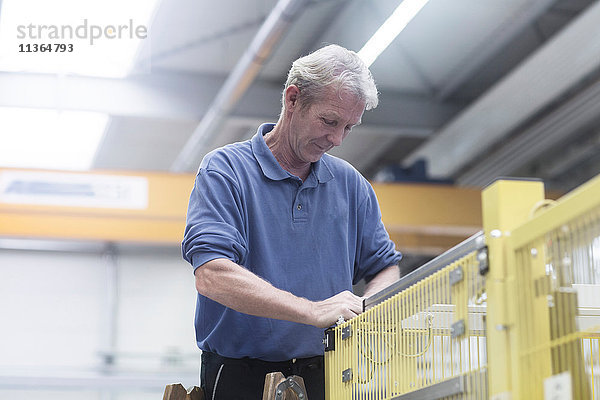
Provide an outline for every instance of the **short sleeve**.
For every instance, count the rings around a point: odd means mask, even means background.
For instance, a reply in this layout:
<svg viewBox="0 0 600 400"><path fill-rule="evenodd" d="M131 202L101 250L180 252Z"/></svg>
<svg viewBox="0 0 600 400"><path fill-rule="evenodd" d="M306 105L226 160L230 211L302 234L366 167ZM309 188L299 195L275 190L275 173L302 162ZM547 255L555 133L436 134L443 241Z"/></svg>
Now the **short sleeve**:
<svg viewBox="0 0 600 400"><path fill-rule="evenodd" d="M353 283L355 284L364 279L368 282L380 271L392 265L397 265L402 257L401 253L395 250L395 245L391 240L384 226L378 202L374 191L370 184L365 181L365 186L366 196L358 209L358 225L359 245L357 248L357 253Z"/></svg>
<svg viewBox="0 0 600 400"><path fill-rule="evenodd" d="M198 173L190 198L187 215L186 225L182 247L183 258L193 265L194 269L211 260L219 258L225 258L239 264L243 263L247 253L247 241L245 237L245 229L243 203L239 188L231 177L221 172L202 167Z"/></svg>

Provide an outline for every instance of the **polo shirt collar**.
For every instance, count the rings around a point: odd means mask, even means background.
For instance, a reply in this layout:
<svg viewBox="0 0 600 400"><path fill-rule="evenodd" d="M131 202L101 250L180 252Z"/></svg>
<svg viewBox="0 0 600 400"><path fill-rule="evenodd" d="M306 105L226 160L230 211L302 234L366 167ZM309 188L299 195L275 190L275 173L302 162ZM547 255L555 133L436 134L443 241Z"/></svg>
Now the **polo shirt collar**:
<svg viewBox="0 0 600 400"><path fill-rule="evenodd" d="M317 162L312 164L312 169L317 178L320 183L324 183L334 178L333 174L327 163L326 157L330 157L325 153Z"/></svg>
<svg viewBox="0 0 600 400"><path fill-rule="evenodd" d="M289 178L292 176L290 173L282 168L266 144L263 137L274 128L275 124L271 123L266 123L261 125L256 133L251 140L251 145L253 153L260 166L263 173L267 178L274 180L281 180ZM325 159L326 154L319 160L312 164L311 173L315 175L319 183L324 183L334 178L333 174Z"/></svg>

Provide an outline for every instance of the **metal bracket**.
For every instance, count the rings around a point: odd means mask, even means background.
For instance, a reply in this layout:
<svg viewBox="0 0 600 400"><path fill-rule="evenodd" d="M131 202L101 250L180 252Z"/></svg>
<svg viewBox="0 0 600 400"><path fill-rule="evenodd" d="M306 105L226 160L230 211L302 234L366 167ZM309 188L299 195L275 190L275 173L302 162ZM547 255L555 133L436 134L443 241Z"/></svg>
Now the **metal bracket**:
<svg viewBox="0 0 600 400"><path fill-rule="evenodd" d="M330 328L325 331L325 332L323 340L323 343L325 347L324 352L336 350L335 349L335 334L334 329Z"/></svg>
<svg viewBox="0 0 600 400"><path fill-rule="evenodd" d="M454 338L462 336L465 332L465 324L464 320L459 320L451 325L450 331L451 333L451 337Z"/></svg>
<svg viewBox="0 0 600 400"><path fill-rule="evenodd" d="M451 271L450 270L449 277L450 285L452 286L462 281L464 277L464 275L463 270L461 266L458 266L458 267Z"/></svg>
<svg viewBox="0 0 600 400"><path fill-rule="evenodd" d="M352 373L352 369L350 368L343 371L342 372L342 382L347 382L351 380L352 380L353 375Z"/></svg>
<svg viewBox="0 0 600 400"><path fill-rule="evenodd" d="M344 340L351 337L352 335L352 329L351 325L349 325L347 326L342 328L341 335L342 340Z"/></svg>
<svg viewBox="0 0 600 400"><path fill-rule="evenodd" d="M293 377L289 377L277 385L276 390L275 400L282 400L284 392L288 389L290 389L296 393L299 399L303 399L306 398L306 394L304 390Z"/></svg>
<svg viewBox="0 0 600 400"><path fill-rule="evenodd" d="M478 251L477 256L477 258L479 265L478 267L480 275L486 275L489 271L489 266L488 251L487 246Z"/></svg>
<svg viewBox="0 0 600 400"><path fill-rule="evenodd" d="M472 379L473 375L469 376L465 375L460 375L441 382L432 384L426 387L392 398L391 400L424 400L422 399L433 400L446 399L452 396L463 394L464 395L468 395L467 390L467 379L470 378ZM458 397L463 398L463 395Z"/></svg>

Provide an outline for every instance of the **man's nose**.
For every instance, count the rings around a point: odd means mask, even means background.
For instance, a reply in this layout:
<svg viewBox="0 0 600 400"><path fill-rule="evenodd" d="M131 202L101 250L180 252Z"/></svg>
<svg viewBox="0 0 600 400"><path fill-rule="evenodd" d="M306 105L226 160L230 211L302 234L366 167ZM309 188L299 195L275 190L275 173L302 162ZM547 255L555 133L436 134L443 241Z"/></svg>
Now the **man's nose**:
<svg viewBox="0 0 600 400"><path fill-rule="evenodd" d="M344 138L344 129L340 129L342 130L337 130L329 135L328 139L330 143L334 146L339 146L341 145Z"/></svg>

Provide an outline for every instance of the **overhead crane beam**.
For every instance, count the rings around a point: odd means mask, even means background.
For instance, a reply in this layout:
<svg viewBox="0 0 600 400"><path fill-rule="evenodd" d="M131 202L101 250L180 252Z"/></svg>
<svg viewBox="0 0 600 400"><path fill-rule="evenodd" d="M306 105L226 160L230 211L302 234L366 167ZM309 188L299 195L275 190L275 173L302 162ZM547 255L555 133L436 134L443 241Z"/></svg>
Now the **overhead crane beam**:
<svg viewBox="0 0 600 400"><path fill-rule="evenodd" d="M133 173L106 171L84 173L9 169L0 169L0 237L11 238L54 239L125 242L176 245L182 240L188 201L194 182L194 174ZM403 184L373 184L381 206L384 223L398 247L405 252L434 255L448 248L481 229L481 208L479 190L460 188L445 185ZM101 186L106 180L117 182L112 186ZM68 186L69 182L77 182L77 187ZM140 193L139 182L143 183Z"/></svg>

